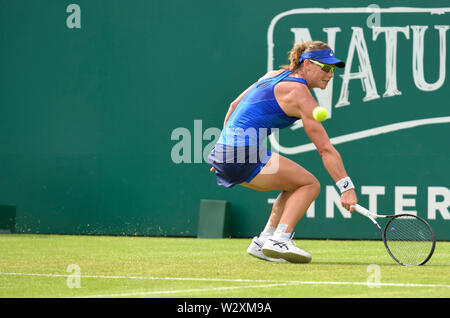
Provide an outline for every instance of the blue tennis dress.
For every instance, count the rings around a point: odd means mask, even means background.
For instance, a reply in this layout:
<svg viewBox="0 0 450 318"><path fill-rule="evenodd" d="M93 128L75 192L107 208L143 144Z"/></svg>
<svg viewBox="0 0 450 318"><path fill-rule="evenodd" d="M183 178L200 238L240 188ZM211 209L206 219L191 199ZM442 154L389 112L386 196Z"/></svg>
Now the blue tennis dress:
<svg viewBox="0 0 450 318"><path fill-rule="evenodd" d="M274 88L277 83L284 81L294 81L307 85L306 81L301 78L287 77L292 71L285 71L275 77L267 78L255 83L236 108L227 122L214 148L208 157L208 161L215 169L217 184L226 187L232 187L243 182L249 182L254 178L270 159L271 153L265 146L268 137L274 128L281 129L289 126L300 118L286 115L276 100L274 93Z"/></svg>

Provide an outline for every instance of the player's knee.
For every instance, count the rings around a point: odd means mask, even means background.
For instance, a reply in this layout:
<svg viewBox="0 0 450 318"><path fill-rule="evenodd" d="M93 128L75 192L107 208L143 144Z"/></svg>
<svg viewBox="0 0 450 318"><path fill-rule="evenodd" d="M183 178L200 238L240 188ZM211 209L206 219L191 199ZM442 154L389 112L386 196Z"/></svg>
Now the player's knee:
<svg viewBox="0 0 450 318"><path fill-rule="evenodd" d="M314 177L313 178L310 184L311 191L314 195L314 198L318 198L316 197L320 194L321 186L320 182Z"/></svg>
<svg viewBox="0 0 450 318"><path fill-rule="evenodd" d="M295 191L295 189L303 188L307 188L310 193L314 196L314 200L319 195L321 188L320 182L312 175L310 175L308 179L309 180L302 180L304 181L300 184L296 184L294 191Z"/></svg>

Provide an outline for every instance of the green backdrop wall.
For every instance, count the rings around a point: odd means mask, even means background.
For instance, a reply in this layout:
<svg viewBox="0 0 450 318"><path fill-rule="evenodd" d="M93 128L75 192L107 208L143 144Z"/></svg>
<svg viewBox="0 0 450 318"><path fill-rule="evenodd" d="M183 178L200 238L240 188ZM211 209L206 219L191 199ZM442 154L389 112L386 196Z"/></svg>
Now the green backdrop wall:
<svg viewBox="0 0 450 318"><path fill-rule="evenodd" d="M320 104L329 109L330 117L324 125L344 160L346 168L355 183L360 203L381 213L407 212L416 213L428 220L435 230L438 239L449 240L450 172L449 166L450 98L448 46L450 19L450 7L446 1L379 1L374 7L371 1L306 1L108 0L38 1L0 0L0 204L17 206L16 231L26 233L105 234L196 236L200 199L226 200L231 202L230 225L232 237L248 237L258 234L265 224L276 192L258 192L240 187L229 189L218 187L203 156L214 142L230 102L267 71L287 62L287 52L294 42L310 38L328 42L347 64L346 69L338 71L327 91L315 92ZM376 238L376 230L369 221L358 215L349 216L338 207L336 188L298 122L270 139L272 149L294 160L316 175L323 187L313 207L295 229L297 238Z"/></svg>

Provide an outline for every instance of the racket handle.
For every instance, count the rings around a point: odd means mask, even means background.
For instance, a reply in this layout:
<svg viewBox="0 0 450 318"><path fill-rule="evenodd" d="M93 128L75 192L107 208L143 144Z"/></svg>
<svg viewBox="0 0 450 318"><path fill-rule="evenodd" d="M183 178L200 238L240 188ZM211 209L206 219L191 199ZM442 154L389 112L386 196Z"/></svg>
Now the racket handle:
<svg viewBox="0 0 450 318"><path fill-rule="evenodd" d="M355 210L356 211L361 214L368 217L374 217L375 215L365 208L359 205L360 204L356 204L353 206Z"/></svg>

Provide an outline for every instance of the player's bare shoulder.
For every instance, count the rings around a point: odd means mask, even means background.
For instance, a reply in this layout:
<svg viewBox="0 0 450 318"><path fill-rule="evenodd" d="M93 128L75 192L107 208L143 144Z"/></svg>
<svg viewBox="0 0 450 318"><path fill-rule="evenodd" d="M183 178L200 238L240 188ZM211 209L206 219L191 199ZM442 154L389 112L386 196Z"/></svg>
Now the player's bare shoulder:
<svg viewBox="0 0 450 318"><path fill-rule="evenodd" d="M312 102L314 102L314 99L310 91L306 85L297 82L291 81L285 81L287 82L282 82L276 85L274 90L275 96L280 106L285 112L287 115L302 118L302 114L304 105L308 105Z"/></svg>
<svg viewBox="0 0 450 318"><path fill-rule="evenodd" d="M265 75L258 79L260 80L257 81L260 81L267 78L275 77L281 74L284 70L282 69L280 70L276 70L267 72Z"/></svg>

